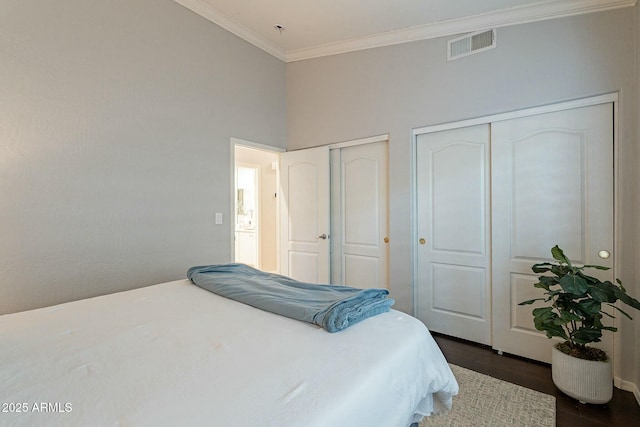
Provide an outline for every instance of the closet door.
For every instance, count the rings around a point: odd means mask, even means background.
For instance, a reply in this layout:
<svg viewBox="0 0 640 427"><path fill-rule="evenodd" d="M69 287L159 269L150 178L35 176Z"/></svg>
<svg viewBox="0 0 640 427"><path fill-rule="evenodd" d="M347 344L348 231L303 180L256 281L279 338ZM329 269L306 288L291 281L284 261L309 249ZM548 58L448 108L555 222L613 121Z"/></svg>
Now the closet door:
<svg viewBox="0 0 640 427"><path fill-rule="evenodd" d="M417 263L416 314L431 330L485 344L491 344L490 241L490 219L489 124L418 135L416 172L417 186Z"/></svg>
<svg viewBox="0 0 640 427"><path fill-rule="evenodd" d="M533 287L538 277L530 271L533 263L551 261L550 248L558 244L573 262L578 264L596 264L613 267L613 257L602 259L597 255L601 249L613 253L613 107L610 103L520 118L493 123L491 129L492 158L493 288L493 347L499 350L550 363L552 341L533 327L532 306L517 306L519 302L540 296L541 291ZM613 280L613 270L595 272L604 280ZM604 342L603 347L610 351L611 342Z"/></svg>
<svg viewBox="0 0 640 427"><path fill-rule="evenodd" d="M332 215L331 219L332 237L332 283L361 288L388 288L388 170L387 141L331 149L332 193Z"/></svg>

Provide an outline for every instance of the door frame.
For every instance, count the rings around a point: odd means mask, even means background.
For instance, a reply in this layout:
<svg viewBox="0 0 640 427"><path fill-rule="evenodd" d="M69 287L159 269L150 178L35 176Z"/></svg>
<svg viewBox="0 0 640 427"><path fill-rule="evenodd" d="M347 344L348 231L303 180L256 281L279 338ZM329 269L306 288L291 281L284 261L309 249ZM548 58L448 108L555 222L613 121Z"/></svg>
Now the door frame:
<svg viewBox="0 0 640 427"><path fill-rule="evenodd" d="M619 190L619 114L618 110L619 92L614 92L605 94L546 105L528 108L470 119L419 127L412 130L410 160L411 186L410 190L411 208L411 255L413 312L416 313L417 306L418 266L418 238L417 234L418 228L417 202L418 198L417 166L417 145L418 135L454 129L476 125L489 124L501 121L547 113L573 109L607 103L613 103L613 163L613 181L614 187L613 214L613 227L614 249L616 254L620 253L620 232L619 227L621 216ZM613 356L612 354L614 381L616 387L627 390L625 382L621 380L619 373L621 356L621 340L613 333ZM618 277L621 270L621 256L614 256L613 277ZM617 318L612 320L614 327L617 323Z"/></svg>
<svg viewBox="0 0 640 427"><path fill-rule="evenodd" d="M337 149L366 144L373 143L389 141L389 133L385 134L382 134L374 136L341 142L329 144L328 146L330 150Z"/></svg>
<svg viewBox="0 0 640 427"><path fill-rule="evenodd" d="M235 189L237 184L235 171L236 167L235 152L236 146L270 152L276 155L276 163L279 162L279 153L286 152L283 148L232 137L230 139L230 182L229 194L230 198L228 227L230 246L230 261L235 263L235 205L236 193ZM280 219L279 203L276 203L276 267L279 269L280 262L279 257L280 250L279 227ZM276 188L279 188L279 168L277 163L276 166Z"/></svg>

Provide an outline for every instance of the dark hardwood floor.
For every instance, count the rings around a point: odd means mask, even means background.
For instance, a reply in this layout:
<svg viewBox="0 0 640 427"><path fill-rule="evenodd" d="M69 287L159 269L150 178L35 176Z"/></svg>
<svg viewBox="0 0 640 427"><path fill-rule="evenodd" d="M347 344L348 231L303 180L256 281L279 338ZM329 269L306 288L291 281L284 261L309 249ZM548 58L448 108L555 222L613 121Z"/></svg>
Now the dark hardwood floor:
<svg viewBox="0 0 640 427"><path fill-rule="evenodd" d="M605 405L598 405L582 404L559 391L552 382L550 365L510 355L499 355L489 347L434 333L432 334L448 361L453 364L554 396L556 397L556 427L591 427L640 426L640 407L632 393L614 388L614 393L612 401Z"/></svg>

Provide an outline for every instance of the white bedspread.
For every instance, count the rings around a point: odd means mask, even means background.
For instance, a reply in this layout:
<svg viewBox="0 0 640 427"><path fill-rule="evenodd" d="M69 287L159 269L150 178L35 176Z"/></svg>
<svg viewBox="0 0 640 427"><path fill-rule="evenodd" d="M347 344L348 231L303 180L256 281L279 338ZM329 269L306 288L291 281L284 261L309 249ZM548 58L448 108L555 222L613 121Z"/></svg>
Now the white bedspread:
<svg viewBox="0 0 640 427"><path fill-rule="evenodd" d="M422 416L449 406L458 386L442 354L423 324L412 317L394 310L367 320L341 332L332 334L314 326L262 311L213 294L182 280L126 292L0 317L0 425L33 426L142 426L325 427L330 426L405 427Z"/></svg>

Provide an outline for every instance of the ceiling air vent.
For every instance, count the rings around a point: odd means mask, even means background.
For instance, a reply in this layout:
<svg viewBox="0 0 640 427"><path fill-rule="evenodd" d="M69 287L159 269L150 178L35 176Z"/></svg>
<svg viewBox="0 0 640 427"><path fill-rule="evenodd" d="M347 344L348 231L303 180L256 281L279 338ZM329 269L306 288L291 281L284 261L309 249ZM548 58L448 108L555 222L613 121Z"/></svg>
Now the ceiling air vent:
<svg viewBox="0 0 640 427"><path fill-rule="evenodd" d="M449 61L487 50L492 49L496 47L496 29L472 33L455 39L448 41L447 60Z"/></svg>

